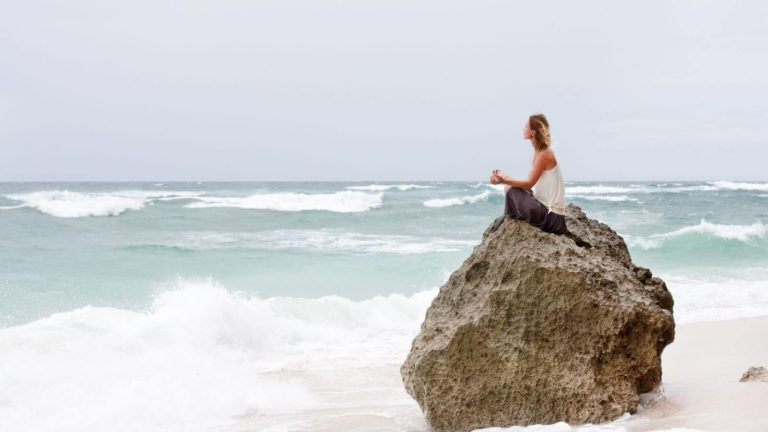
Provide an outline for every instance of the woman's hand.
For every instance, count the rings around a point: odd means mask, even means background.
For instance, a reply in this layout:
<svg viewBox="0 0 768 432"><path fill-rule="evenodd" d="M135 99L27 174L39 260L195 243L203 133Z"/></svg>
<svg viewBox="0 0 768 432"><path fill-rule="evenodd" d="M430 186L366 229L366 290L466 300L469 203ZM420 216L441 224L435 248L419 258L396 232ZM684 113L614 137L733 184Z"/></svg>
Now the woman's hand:
<svg viewBox="0 0 768 432"><path fill-rule="evenodd" d="M500 169L494 169L490 177L490 183L495 185L496 184L502 183L506 176Z"/></svg>

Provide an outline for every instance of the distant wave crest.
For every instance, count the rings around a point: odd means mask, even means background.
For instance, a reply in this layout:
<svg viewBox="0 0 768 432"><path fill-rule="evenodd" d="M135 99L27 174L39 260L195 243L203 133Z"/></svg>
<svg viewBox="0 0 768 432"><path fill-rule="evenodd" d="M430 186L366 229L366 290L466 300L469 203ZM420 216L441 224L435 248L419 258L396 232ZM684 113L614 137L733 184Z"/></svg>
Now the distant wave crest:
<svg viewBox="0 0 768 432"><path fill-rule="evenodd" d="M748 225L715 224L702 219L698 225L687 226L671 232L651 235L646 237L638 236L625 236L625 240L629 246L636 247L647 250L659 248L663 246L666 241L688 235L704 235L727 240L734 240L744 242L748 242L756 237L761 238L765 236L766 231L766 227L762 222L758 221L752 224Z"/></svg>
<svg viewBox="0 0 768 432"><path fill-rule="evenodd" d="M623 186L609 186L600 184L587 186L572 186L566 187L566 195L601 194L633 194L656 193L706 192L721 191L768 191L768 183L733 182L731 181L710 181L704 183L696 184L674 183L642 184Z"/></svg>
<svg viewBox="0 0 768 432"><path fill-rule="evenodd" d="M356 254L364 255L371 254L415 254L459 251L477 245L475 241L440 238L423 238L405 235L373 234L327 230L282 229L262 232L218 232L214 231L190 232L177 237L161 240L159 246L183 250L253 249L266 250L298 250L310 252ZM157 243L143 245L143 247L158 246ZM132 248L140 247L135 244Z"/></svg>
<svg viewBox="0 0 768 432"><path fill-rule="evenodd" d="M600 194L623 193L643 192L643 190L639 190L636 188L625 187L621 187L598 185L592 186L580 186L566 187L566 195L579 194Z"/></svg>
<svg viewBox="0 0 768 432"><path fill-rule="evenodd" d="M358 186L348 186L345 188L353 190L376 191L384 191L392 189L397 189L401 191L405 191L413 189L422 189L433 188L434 186L425 185L407 184L393 184L389 185L371 184L372 185Z"/></svg>
<svg viewBox="0 0 768 432"><path fill-rule="evenodd" d="M737 190L760 191L768 191L768 183L735 182L729 181L717 181L709 183L719 189L726 190Z"/></svg>
<svg viewBox="0 0 768 432"><path fill-rule="evenodd" d="M424 206L431 207L444 207L467 204L468 203L474 203L482 200L486 200L490 197L491 193L490 191L485 191L480 194L449 198L441 199L431 199L423 202Z"/></svg>
<svg viewBox="0 0 768 432"><path fill-rule="evenodd" d="M4 195L8 199L21 202L24 204L2 208L7 209L26 207L34 208L49 215L62 218L73 218L95 216L115 216L129 210L139 210L148 202L152 200L167 200L193 198L201 194L200 192L176 191L150 191L130 190L114 192L77 192L66 190L53 190L18 194Z"/></svg>
<svg viewBox="0 0 768 432"><path fill-rule="evenodd" d="M354 212L364 212L381 206L383 193L374 194L355 191L341 191L333 193L310 194L289 192L281 193L256 194L245 197L229 197L207 196L196 197L197 202L189 203L184 207L192 208L225 207L286 211L323 210L343 213Z"/></svg>
<svg viewBox="0 0 768 432"><path fill-rule="evenodd" d="M624 201L631 201L636 202L640 200L625 195L572 195L568 197L570 198L583 199L593 201L591 200L612 201L617 201L615 202Z"/></svg>

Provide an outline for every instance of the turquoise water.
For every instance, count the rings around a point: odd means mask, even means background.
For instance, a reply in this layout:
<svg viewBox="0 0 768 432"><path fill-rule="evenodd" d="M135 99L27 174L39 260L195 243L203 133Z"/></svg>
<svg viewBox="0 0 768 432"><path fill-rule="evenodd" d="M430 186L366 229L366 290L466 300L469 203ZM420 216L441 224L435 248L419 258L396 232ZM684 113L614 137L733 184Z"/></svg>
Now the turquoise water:
<svg viewBox="0 0 768 432"><path fill-rule="evenodd" d="M334 294L357 300L393 293L411 294L437 286L468 256L489 223L504 210L501 189L479 182L412 182L394 183L346 182L312 183L0 183L0 264L1 284L0 326L15 325L87 305L137 310L150 306L152 299L178 281L211 278L229 289L263 297L282 296L314 298ZM566 200L580 206L589 216L608 224L626 239L634 261L659 273L684 280L728 279L747 288L768 280L768 243L764 224L768 222L768 183L717 182L567 183Z"/></svg>
<svg viewBox="0 0 768 432"><path fill-rule="evenodd" d="M265 430L278 431L343 430L429 430L416 402L405 393L397 372L439 287L470 253L489 224L504 211L502 188L478 182L357 183L0 183L0 431L224 431ZM674 312L676 324L768 314L768 183L716 181L681 183L566 183L566 199L623 235L635 263L647 267L664 279L675 300ZM617 420L588 430L625 431L627 425ZM562 424L530 428L539 431L572 430Z"/></svg>

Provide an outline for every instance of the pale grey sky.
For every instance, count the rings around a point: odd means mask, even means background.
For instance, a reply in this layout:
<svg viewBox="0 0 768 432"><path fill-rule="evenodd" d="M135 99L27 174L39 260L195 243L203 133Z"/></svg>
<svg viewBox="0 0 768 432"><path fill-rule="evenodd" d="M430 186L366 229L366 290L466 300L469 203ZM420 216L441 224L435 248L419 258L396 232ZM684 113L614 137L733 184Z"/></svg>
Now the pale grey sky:
<svg viewBox="0 0 768 432"><path fill-rule="evenodd" d="M521 131L528 115L541 111L550 119L555 151L566 180L767 180L768 130L768 1L577 2L308 0L214 1L24 1L0 4L0 181L69 180L484 180L495 167L517 178L527 175L533 150Z"/></svg>

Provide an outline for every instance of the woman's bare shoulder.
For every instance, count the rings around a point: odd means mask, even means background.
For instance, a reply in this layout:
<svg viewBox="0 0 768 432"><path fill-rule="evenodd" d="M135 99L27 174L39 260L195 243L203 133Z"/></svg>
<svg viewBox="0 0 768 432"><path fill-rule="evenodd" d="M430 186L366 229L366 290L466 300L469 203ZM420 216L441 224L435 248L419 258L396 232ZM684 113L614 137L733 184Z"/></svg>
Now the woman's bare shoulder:
<svg viewBox="0 0 768 432"><path fill-rule="evenodd" d="M540 159L544 162L547 163L552 162L556 162L555 155L553 150L548 148L537 153L535 156L536 159Z"/></svg>
<svg viewBox="0 0 768 432"><path fill-rule="evenodd" d="M539 163L541 164L544 170L548 170L552 169L557 165L557 161L555 157L554 152L550 149L546 149L539 152L537 152L534 158L534 164Z"/></svg>

